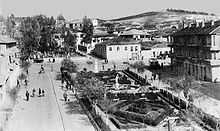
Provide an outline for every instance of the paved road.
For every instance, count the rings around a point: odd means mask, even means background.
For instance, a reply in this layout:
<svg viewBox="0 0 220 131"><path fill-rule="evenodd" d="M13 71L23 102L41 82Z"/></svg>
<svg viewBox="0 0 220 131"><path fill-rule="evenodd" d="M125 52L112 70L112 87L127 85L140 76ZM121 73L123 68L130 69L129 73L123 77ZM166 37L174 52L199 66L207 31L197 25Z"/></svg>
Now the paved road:
<svg viewBox="0 0 220 131"><path fill-rule="evenodd" d="M40 70L40 65L33 64L29 71L29 85L27 88L30 92L33 88L37 89L39 88L44 89L46 93L44 97L40 97L36 96L30 98L30 102L25 100L25 95L26 87L22 86L18 94L17 103L15 106L13 113L9 121L7 130L10 131L93 131L94 129L90 123L87 117L83 112L80 106L77 102L75 98L70 91L68 92L70 101L67 103L63 101L62 95L64 91L60 86L60 82L55 80L56 71L60 70L59 69L59 64L53 64L53 72L51 72L51 66L47 66L45 74L38 75L39 68Z"/></svg>

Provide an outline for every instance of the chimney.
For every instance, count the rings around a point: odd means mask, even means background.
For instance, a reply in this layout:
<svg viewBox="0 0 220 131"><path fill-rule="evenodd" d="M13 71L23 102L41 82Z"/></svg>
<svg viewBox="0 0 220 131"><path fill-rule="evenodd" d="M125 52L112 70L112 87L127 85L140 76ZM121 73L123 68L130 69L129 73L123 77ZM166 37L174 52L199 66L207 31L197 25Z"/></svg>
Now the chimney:
<svg viewBox="0 0 220 131"><path fill-rule="evenodd" d="M215 23L212 19L211 23L211 27L212 26L216 25L213 23Z"/></svg>

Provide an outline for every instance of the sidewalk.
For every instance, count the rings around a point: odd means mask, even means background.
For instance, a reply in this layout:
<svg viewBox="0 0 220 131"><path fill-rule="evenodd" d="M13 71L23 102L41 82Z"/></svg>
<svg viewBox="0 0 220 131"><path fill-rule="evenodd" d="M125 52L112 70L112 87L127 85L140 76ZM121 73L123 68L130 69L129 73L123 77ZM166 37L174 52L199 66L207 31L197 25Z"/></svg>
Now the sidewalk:
<svg viewBox="0 0 220 131"><path fill-rule="evenodd" d="M65 131L95 131L94 127L93 126L90 122L87 115L84 112L82 108L75 97L72 91L70 90L68 90L68 91L64 88L61 87L61 82L56 80L55 79L56 73L58 70L56 69L59 69L59 66L57 66L55 71L51 72L48 73L48 75L53 84L56 95L57 97L59 107L60 105L60 110L63 117L64 127L65 127ZM64 101L63 96L64 91L67 91L68 96L69 101L67 102Z"/></svg>

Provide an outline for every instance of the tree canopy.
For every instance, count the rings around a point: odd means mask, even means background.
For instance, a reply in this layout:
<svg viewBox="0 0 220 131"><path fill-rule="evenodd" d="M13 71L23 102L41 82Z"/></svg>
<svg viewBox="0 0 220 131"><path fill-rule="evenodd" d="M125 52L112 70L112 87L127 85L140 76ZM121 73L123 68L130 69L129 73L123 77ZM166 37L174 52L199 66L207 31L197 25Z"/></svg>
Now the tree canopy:
<svg viewBox="0 0 220 131"><path fill-rule="evenodd" d="M85 17L83 19L83 25L82 32L85 33L85 36L82 41L86 43L91 43L91 42L93 35L93 30L94 28L92 22L89 18Z"/></svg>
<svg viewBox="0 0 220 131"><path fill-rule="evenodd" d="M22 44L20 47L24 57L22 58L26 59L32 53L36 51L39 51L43 53L51 50L54 49L57 44L56 42L52 40L52 35L54 34L55 30L55 19L52 17L50 17L50 18L44 15L36 15L36 16L24 18L21 23L20 31L22 35L21 42L22 40Z"/></svg>

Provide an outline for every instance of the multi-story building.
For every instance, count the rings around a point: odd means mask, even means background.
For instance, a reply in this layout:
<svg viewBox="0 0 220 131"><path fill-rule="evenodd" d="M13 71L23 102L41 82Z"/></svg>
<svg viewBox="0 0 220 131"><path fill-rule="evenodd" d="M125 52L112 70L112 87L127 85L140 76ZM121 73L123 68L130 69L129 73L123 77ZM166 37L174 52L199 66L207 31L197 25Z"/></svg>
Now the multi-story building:
<svg viewBox="0 0 220 131"><path fill-rule="evenodd" d="M136 41L123 41L117 42L110 40L112 41L108 41L95 45L95 49L93 51L94 54L99 57L105 59L109 61L124 61L135 60L139 60L141 56L141 46L140 42Z"/></svg>
<svg viewBox="0 0 220 131"><path fill-rule="evenodd" d="M183 29L177 32L172 35L172 44L170 45L172 54L171 55L171 63L173 68L176 72L176 73L180 75L187 74L195 77L195 79L215 82L220 81L220 24L211 22L209 22L204 24L202 23L197 24L193 24L189 27Z"/></svg>

